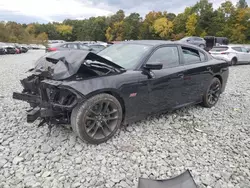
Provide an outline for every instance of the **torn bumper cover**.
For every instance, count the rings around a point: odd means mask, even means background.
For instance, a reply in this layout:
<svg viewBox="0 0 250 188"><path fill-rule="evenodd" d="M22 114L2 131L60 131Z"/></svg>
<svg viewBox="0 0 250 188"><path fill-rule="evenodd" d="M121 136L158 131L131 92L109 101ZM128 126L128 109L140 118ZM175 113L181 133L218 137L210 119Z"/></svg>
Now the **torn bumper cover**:
<svg viewBox="0 0 250 188"><path fill-rule="evenodd" d="M70 89L61 86L62 81L46 80L42 80L38 87L33 85L36 78L33 74L33 79L29 77L29 78L22 80L21 82L24 87L23 93L13 92L13 98L19 100L25 101L29 103L32 108L27 111L27 122L31 123L35 121L39 117L45 120L49 121L53 123L69 123L70 115L71 112L78 102L82 101L83 97L78 94Z"/></svg>

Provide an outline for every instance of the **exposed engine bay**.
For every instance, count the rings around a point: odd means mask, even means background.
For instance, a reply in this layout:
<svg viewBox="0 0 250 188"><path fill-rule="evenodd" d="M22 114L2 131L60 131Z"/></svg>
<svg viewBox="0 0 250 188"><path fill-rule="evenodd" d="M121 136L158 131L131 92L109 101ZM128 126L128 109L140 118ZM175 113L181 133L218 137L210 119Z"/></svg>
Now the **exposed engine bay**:
<svg viewBox="0 0 250 188"><path fill-rule="evenodd" d="M33 122L40 117L43 123L45 122L55 124L64 124L70 123L70 117L72 109L79 103L81 103L85 99L83 95L68 86L63 84L70 82L114 74L118 74L125 71L123 68L93 53L89 52L74 50L68 50L70 51L56 52L52 52L41 57L36 63L35 67L27 72L31 73L31 75L21 81L24 90L20 93L14 92L12 98L25 101L29 103L31 107L27 115L27 122Z"/></svg>

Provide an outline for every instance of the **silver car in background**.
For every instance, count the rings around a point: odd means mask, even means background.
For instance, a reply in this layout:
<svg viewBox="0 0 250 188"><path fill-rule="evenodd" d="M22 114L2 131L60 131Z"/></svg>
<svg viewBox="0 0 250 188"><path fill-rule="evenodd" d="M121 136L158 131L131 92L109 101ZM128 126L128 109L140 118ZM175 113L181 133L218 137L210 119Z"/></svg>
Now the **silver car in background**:
<svg viewBox="0 0 250 188"><path fill-rule="evenodd" d="M180 40L180 42L188 43L191 44L201 47L203 50L206 46L206 42L203 38L194 36L189 36L191 37L185 37Z"/></svg>
<svg viewBox="0 0 250 188"><path fill-rule="evenodd" d="M233 45L228 45L226 46L214 46L209 52L214 58L223 60L227 61L230 65L235 65L239 63L249 63L250 61L250 54L249 49L243 46Z"/></svg>

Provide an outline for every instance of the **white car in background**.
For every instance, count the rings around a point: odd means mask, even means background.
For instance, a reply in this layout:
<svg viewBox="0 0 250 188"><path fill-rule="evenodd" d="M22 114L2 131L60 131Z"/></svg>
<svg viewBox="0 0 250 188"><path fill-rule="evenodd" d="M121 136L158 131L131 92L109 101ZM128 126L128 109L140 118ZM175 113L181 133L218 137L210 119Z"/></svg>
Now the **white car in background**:
<svg viewBox="0 0 250 188"><path fill-rule="evenodd" d="M243 46L234 45L230 45L224 46L224 45L222 46L214 46L209 52L213 57L217 59L221 59L226 61L231 65L235 65L238 63L249 63L250 61L250 54L249 49L248 49Z"/></svg>

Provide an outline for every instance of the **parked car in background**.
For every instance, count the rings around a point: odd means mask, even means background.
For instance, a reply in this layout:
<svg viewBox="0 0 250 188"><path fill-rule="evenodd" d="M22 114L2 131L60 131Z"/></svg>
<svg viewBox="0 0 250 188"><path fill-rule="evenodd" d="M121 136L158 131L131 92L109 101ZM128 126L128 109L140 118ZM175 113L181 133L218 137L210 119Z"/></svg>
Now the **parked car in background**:
<svg viewBox="0 0 250 188"><path fill-rule="evenodd" d="M18 54L22 53L22 47L20 45L16 44L12 44L16 49L16 53Z"/></svg>
<svg viewBox="0 0 250 188"><path fill-rule="evenodd" d="M59 43L63 43L67 41L62 40L48 40L48 44Z"/></svg>
<svg viewBox="0 0 250 188"><path fill-rule="evenodd" d="M180 42L188 43L191 44L201 47L203 49L205 49L206 45L206 42L203 38L199 37L191 36L189 37L185 37L180 40Z"/></svg>
<svg viewBox="0 0 250 188"><path fill-rule="evenodd" d="M7 45L3 47L6 49L6 54L17 54L18 53L18 49L11 45L7 44L5 44Z"/></svg>
<svg viewBox="0 0 250 188"><path fill-rule="evenodd" d="M24 53L28 52L29 49L25 46L23 45L21 45L21 52Z"/></svg>
<svg viewBox="0 0 250 188"><path fill-rule="evenodd" d="M228 45L226 46L214 46L209 52L213 57L217 59L221 59L226 61L231 65L235 65L238 63L249 63L250 61L250 51L246 47L237 45Z"/></svg>
<svg viewBox="0 0 250 188"><path fill-rule="evenodd" d="M169 111L193 104L201 104L206 107L210 108L216 105L221 93L225 90L229 73L228 69L228 65L225 61L212 58L210 54L198 47L184 43L163 41L143 41L131 41L115 44L103 50L97 54L88 51L78 50L71 50L47 53L37 61L36 66L30 71L31 75L21 81L23 87L23 91L19 93L14 92L12 98L25 101L35 108L28 110L27 121L31 123L40 117L45 122L57 124L71 124L74 131L81 139L93 144L103 143L112 137L117 131L122 123L131 123L143 119L149 115L165 111Z"/></svg>
<svg viewBox="0 0 250 188"><path fill-rule="evenodd" d="M6 52L5 48L4 48L0 46L0 55L2 55L6 54Z"/></svg>
<svg viewBox="0 0 250 188"><path fill-rule="evenodd" d="M80 42L66 42L64 43L60 43L48 44L48 46L45 50L47 51L45 52L61 51L69 50L71 49L78 50L93 51L94 53L94 50L90 47L87 45Z"/></svg>
<svg viewBox="0 0 250 188"><path fill-rule="evenodd" d="M107 47L101 44L89 44L88 46L93 49L93 51L97 53L101 51Z"/></svg>
<svg viewBox="0 0 250 188"><path fill-rule="evenodd" d="M5 44L0 42L0 55L2 55L6 54L7 50L5 48Z"/></svg>

